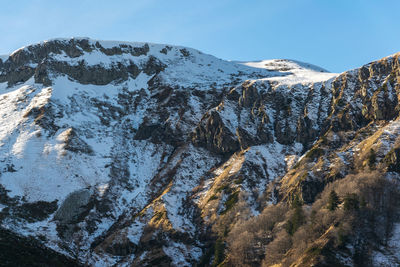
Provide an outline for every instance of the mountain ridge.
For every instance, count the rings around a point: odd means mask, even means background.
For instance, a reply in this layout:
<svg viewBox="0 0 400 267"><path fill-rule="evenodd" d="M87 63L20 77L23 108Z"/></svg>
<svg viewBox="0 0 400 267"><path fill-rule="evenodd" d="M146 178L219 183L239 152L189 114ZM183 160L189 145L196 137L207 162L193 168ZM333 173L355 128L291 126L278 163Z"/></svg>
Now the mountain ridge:
<svg viewBox="0 0 400 267"><path fill-rule="evenodd" d="M0 170L0 222L2 227L25 236L33 236L49 247L89 266L209 265L213 262L229 264L231 244L229 235L242 221L257 218L271 205L291 202L297 197L311 208L327 185L365 167L353 167L354 148L363 143L357 136L363 129L366 138L374 135L371 129L396 128L399 61L397 54L341 74L333 74L305 68L301 63L284 60L273 60L240 64L224 61L190 48L146 43L124 43L78 38L51 40L17 50L5 61L0 61ZM391 136L385 149L375 144L385 136L378 137L371 143L383 168L397 168L396 139ZM219 262L217 255L210 256L211 250L218 251L218 242L225 244L225 259ZM396 172L384 170L395 178ZM393 154L392 159L385 159L389 152ZM348 152L339 151L349 145ZM271 240L262 240L267 247ZM340 162L341 169L334 168ZM351 259L351 253L344 258Z"/></svg>

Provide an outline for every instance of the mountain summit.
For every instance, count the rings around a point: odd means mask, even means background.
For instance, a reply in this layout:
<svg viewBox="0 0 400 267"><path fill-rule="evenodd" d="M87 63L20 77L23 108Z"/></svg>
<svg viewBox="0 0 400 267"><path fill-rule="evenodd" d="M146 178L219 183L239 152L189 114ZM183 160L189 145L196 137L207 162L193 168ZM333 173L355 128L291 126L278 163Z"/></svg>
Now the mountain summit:
<svg viewBox="0 0 400 267"><path fill-rule="evenodd" d="M398 54L341 74L334 74L313 65L291 60L266 60L254 62L237 62L225 61L190 48L168 45L94 40L86 38L49 40L22 48L0 59L0 252L0 260L11 265L37 264L51 267L56 261L62 266L269 266L275 264L282 266L376 266L400 264L400 222L396 205L400 167L399 116L400 74ZM18 258L30 251L33 257ZM34 255L46 255L39 260ZM11 245L1 243L7 239Z"/></svg>

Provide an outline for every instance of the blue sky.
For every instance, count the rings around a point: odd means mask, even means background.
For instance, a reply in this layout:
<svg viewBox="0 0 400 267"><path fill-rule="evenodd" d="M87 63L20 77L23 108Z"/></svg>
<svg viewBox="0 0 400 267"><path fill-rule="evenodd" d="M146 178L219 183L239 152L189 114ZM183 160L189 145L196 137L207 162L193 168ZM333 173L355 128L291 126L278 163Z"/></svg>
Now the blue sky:
<svg viewBox="0 0 400 267"><path fill-rule="evenodd" d="M252 60L282 58L295 59L315 64L334 72L341 72L400 51L400 0L224 0L204 1L180 0L107 0L54 1L40 0L16 0L14 1L2 1L2 8L0 18L0 54L7 54L22 46L51 38L62 37L83 36L98 39L134 41L145 41L159 43L177 44L192 47L224 59L233 60Z"/></svg>

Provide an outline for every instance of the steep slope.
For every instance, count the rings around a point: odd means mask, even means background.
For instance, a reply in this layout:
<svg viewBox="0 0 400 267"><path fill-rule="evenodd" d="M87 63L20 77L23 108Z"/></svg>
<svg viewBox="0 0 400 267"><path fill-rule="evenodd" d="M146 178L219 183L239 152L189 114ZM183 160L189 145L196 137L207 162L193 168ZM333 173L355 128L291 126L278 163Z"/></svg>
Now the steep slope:
<svg viewBox="0 0 400 267"><path fill-rule="evenodd" d="M354 70L343 73L333 79L330 83L331 94L329 109L315 141L303 155L290 167L282 178L270 184L269 189L271 200L277 205L271 205L264 209L261 215L249 220L245 219L231 226L231 233L225 238L228 242L228 257L225 263L247 266L343 266L396 266L400 263L398 235L400 190L398 162L398 118L399 114L398 97L400 92L399 81L399 55L396 54ZM247 240L246 245L239 240Z"/></svg>
<svg viewBox="0 0 400 267"><path fill-rule="evenodd" d="M47 247L73 258L78 263L94 266L157 266L207 264L219 262L214 244L225 243L225 238L235 223L260 214L266 206L298 196L306 203L312 203L330 180L340 178L351 172L350 158L360 149L375 148L379 159L386 157L396 169L398 150L394 150L396 121L388 122L398 117L397 100L398 59L396 55L340 75L328 73L322 69L308 64L289 60L271 60L256 62L227 62L189 48L156 44L98 41L84 38L50 40L23 48L0 60L0 226L22 235L35 237ZM340 160L346 167L326 178ZM377 147L377 140L386 140L380 151ZM377 127L383 127L379 134L372 135ZM370 136L374 141L362 141ZM368 148L360 147L367 142Z"/></svg>
<svg viewBox="0 0 400 267"><path fill-rule="evenodd" d="M0 228L0 266L27 266L50 267L57 266L64 267L70 266L72 267L79 266L76 261L70 259L64 255L57 253L52 250L47 248L39 242L33 238L27 238L19 236L9 231Z"/></svg>

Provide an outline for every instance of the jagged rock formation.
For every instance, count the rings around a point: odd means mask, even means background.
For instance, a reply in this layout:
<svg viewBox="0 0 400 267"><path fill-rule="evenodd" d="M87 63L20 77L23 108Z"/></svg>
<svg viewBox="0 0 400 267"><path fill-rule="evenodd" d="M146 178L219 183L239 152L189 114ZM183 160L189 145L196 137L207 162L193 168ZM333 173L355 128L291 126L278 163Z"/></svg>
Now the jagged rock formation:
<svg viewBox="0 0 400 267"><path fill-rule="evenodd" d="M298 196L307 204L313 203L319 194L329 182L344 177L354 169L354 160L356 154L374 148L379 164L384 164L393 177L398 177L400 153L396 143L399 87L399 57L395 55L342 74L331 74L318 67L288 60L273 60L245 63L224 61L189 48L145 43L110 42L79 38L52 40L23 48L0 58L0 226L20 235L34 237L47 247L89 266L172 266L208 265L213 260L209 250L221 235L221 225L229 226L238 220L235 206L240 205L241 213L249 217L256 216L268 205Z"/></svg>

